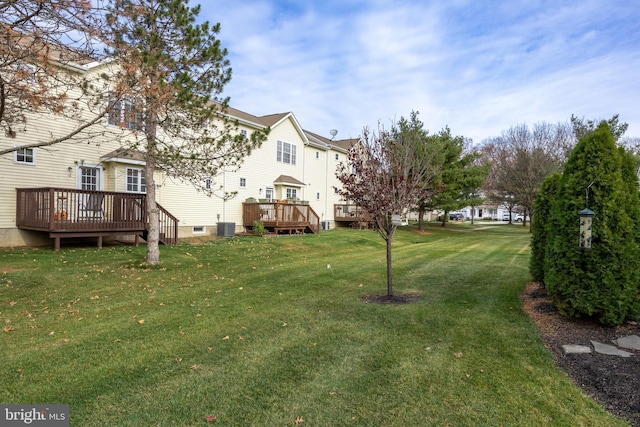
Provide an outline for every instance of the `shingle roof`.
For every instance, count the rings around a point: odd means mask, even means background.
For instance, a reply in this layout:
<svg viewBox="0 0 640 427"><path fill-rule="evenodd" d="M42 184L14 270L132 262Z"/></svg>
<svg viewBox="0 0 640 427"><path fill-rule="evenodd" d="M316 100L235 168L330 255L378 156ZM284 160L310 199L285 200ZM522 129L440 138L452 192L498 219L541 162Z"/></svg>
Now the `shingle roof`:
<svg viewBox="0 0 640 427"><path fill-rule="evenodd" d="M138 161L146 161L146 157L144 153L140 151L131 149L119 148L106 154L100 157L102 161L108 161L118 159L124 159Z"/></svg>
<svg viewBox="0 0 640 427"><path fill-rule="evenodd" d="M256 116L234 108L228 106L225 113L233 118L263 126L268 127L272 126L284 118L291 113L290 112L280 113L262 116Z"/></svg>
<svg viewBox="0 0 640 427"><path fill-rule="evenodd" d="M279 177L274 180L274 184L291 184L299 186L305 186L306 184L290 176L286 175L280 175Z"/></svg>
<svg viewBox="0 0 640 427"><path fill-rule="evenodd" d="M359 140L358 138L345 139L337 140L332 140L309 131L308 130L304 130L305 133L310 140L314 140L317 142L323 143L329 146L336 147L348 151L352 146L356 144Z"/></svg>

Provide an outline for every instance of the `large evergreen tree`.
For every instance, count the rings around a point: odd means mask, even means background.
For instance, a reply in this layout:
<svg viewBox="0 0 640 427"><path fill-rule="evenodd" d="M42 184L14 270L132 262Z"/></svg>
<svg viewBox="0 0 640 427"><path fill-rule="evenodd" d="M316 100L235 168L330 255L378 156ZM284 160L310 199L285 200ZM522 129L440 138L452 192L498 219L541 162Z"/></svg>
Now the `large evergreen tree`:
<svg viewBox="0 0 640 427"><path fill-rule="evenodd" d="M597 317L601 323L608 325L620 324L626 319L637 317L639 308L638 287L640 280L640 255L637 225L634 221L638 216L638 185L636 176L630 176L628 163L617 147L608 124L604 121L597 129L581 139L568 161L551 211L545 264L544 279L548 291L555 299L557 307L563 315ZM578 212L587 207L594 211L592 249L584 250L579 249L579 223Z"/></svg>
<svg viewBox="0 0 640 427"><path fill-rule="evenodd" d="M226 58L227 53L216 37L220 25L195 24L200 7L188 7L188 0L109 0L107 9L105 39L111 50L114 77L111 89L111 104L121 106L123 127L131 129L130 122L135 122L134 131L124 133L120 140L124 148L144 152L146 162L147 212L149 226L147 262L151 264L159 263L159 210L156 203L154 173L158 169L170 176L185 180L203 188L205 180L217 176L223 169L234 170L246 155L264 139L264 135L255 133L249 139L237 131L237 125L225 119L224 113L228 100L218 98L231 76L231 69Z"/></svg>

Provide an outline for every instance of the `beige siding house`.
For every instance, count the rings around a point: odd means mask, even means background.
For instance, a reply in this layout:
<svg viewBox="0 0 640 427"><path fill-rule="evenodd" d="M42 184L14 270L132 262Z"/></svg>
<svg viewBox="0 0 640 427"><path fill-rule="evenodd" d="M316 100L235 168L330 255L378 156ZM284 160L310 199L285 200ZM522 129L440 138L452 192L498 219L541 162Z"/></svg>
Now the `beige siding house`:
<svg viewBox="0 0 640 427"><path fill-rule="evenodd" d="M346 152L354 140L334 141L304 130L291 112L260 116L229 108L226 113L238 122L240 132L270 129L267 140L247 157L239 168L225 170L219 175L206 180L205 185L214 190L214 195L210 197L197 190L193 184L156 172L157 202L177 220L177 238L216 235L219 223L234 223L236 232L244 231L245 201L250 198L276 205L276 201L308 202L305 215L316 215L327 229L333 226L334 204L341 203L333 188L339 184L335 177L336 163L346 160ZM53 235L40 226L25 229L17 224L17 211L61 224L75 220L99 223L117 217L121 220L132 218L145 192L144 157L135 153L124 153L114 135L128 130L115 125L119 120L106 116L98 126L99 130L76 139L44 148L21 149L0 157L0 246L48 245ZM14 138L0 136L0 148L17 147L66 134L79 124L52 115L42 114L30 118L26 129ZM109 64L93 63L78 67L77 72L96 75L108 70ZM46 204L35 209L25 208L25 203L37 200ZM97 234L115 236L117 232L102 230ZM91 111L87 109L84 120L91 119ZM97 199L94 192L107 192ZM26 196L19 189L30 189ZM138 230L130 230L129 235L138 234ZM32 189L42 189L37 195ZM226 199L223 194L235 194ZM305 210L296 207L296 212Z"/></svg>

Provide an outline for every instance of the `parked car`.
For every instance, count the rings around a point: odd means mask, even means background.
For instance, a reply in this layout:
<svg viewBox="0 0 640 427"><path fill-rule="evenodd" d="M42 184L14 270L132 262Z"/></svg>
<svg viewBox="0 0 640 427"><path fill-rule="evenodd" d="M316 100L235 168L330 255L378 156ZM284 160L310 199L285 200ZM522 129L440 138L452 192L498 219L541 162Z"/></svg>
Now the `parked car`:
<svg viewBox="0 0 640 427"><path fill-rule="evenodd" d="M514 214L513 219L513 220L517 222L521 222L525 219L524 214L518 213L520 214ZM526 218L526 221L530 221L530 219L528 215Z"/></svg>
<svg viewBox="0 0 640 427"><path fill-rule="evenodd" d="M510 213L508 212L506 212L502 214L502 221L509 221L510 219Z"/></svg>
<svg viewBox="0 0 640 427"><path fill-rule="evenodd" d="M449 219L451 220L455 220L459 221L464 220L464 216L462 213L456 212L451 212L453 213L449 213Z"/></svg>

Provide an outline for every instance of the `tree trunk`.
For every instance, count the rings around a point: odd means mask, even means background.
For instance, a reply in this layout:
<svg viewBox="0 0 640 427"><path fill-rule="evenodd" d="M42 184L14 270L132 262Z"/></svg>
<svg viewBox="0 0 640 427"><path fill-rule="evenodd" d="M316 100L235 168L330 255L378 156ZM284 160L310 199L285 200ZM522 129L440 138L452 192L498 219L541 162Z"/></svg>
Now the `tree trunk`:
<svg viewBox="0 0 640 427"><path fill-rule="evenodd" d="M420 206L418 210L418 230L420 231L424 231L424 220L425 212L426 210L424 206Z"/></svg>
<svg viewBox="0 0 640 427"><path fill-rule="evenodd" d="M448 210L447 212L446 209L441 217L441 227L445 227L449 216Z"/></svg>
<svg viewBox="0 0 640 427"><path fill-rule="evenodd" d="M392 236L387 235L386 244L386 251L387 273L387 297L393 297L392 274Z"/></svg>
<svg viewBox="0 0 640 427"><path fill-rule="evenodd" d="M145 170L146 186L146 208L148 221L147 226L147 255L146 260L147 264L157 264L160 262L159 241L159 210L156 201L156 197L154 175L155 166L154 161L150 158L148 158Z"/></svg>

